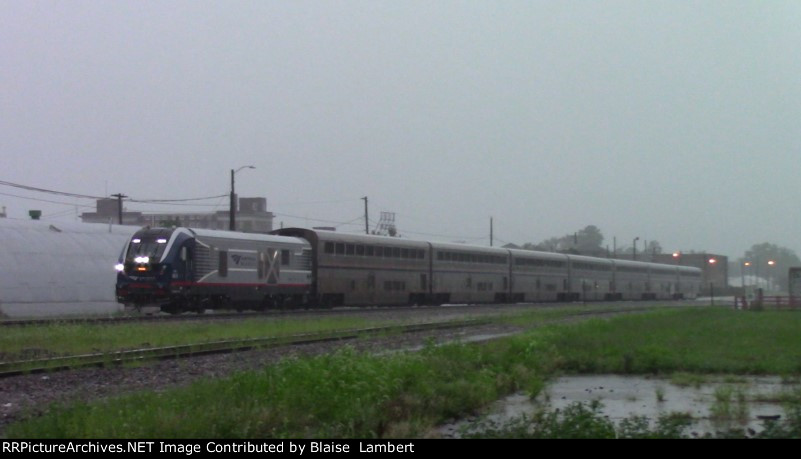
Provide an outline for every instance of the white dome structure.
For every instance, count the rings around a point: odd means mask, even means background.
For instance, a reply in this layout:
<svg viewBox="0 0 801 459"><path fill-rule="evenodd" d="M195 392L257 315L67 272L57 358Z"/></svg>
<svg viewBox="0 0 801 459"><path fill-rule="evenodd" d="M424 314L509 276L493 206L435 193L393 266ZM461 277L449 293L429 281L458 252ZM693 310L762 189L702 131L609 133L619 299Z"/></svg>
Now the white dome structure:
<svg viewBox="0 0 801 459"><path fill-rule="evenodd" d="M0 217L0 314L11 317L57 316L75 314L112 313L123 309L116 301L115 292L116 271L114 267L125 243L139 227L101 224L54 222L38 220L16 220Z"/></svg>

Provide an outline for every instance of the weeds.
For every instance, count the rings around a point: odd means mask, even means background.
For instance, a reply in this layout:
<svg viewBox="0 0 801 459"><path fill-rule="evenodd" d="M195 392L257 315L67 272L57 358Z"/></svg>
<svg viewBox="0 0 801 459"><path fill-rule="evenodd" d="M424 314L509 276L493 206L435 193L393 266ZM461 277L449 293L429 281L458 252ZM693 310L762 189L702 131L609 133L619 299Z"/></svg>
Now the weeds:
<svg viewBox="0 0 801 459"><path fill-rule="evenodd" d="M503 422L484 419L463 427L461 431L462 438L525 438L548 439L603 439L626 438L681 438L692 421L692 417L684 413L672 413L659 417L653 429L648 418L641 416L632 416L621 421L617 426L602 413L603 404L597 401L583 403L577 402L569 405L562 410L558 409L551 411L540 410L529 416L525 415Z"/></svg>
<svg viewBox="0 0 801 459"><path fill-rule="evenodd" d="M767 311L757 315L711 309L685 309L541 328L527 334L480 344L428 346L418 353L394 353L377 356L346 350L323 356L285 360L262 370L236 374L224 379L200 381L187 388L137 394L92 403L55 407L45 416L9 426L8 437L111 438L179 438L404 437L420 436L445 419L456 418L477 411L501 396L523 389L533 396L543 389L546 378L563 373L675 373L688 384L701 384L695 374L736 373L798 375L801 350L796 332L801 326L801 315ZM640 418L615 426L600 414L598 405L568 407L560 412L542 412L511 424L488 426L482 433L488 436L527 436L569 438L655 437L677 434L687 419L678 415L648 425ZM732 390L717 393L713 417L735 419L748 417L745 393ZM793 415L769 428L769 435L799 436L801 416L796 402ZM127 342L158 344L157 337L128 332ZM182 336L209 336L210 330L193 329L182 323ZM240 330L241 335L265 335L265 330ZM322 326L294 324L275 332L287 333L291 327L318 327ZM83 344L96 346L97 336ZM27 343L15 349L39 347ZM657 390L657 401L665 396ZM64 335L54 342L67 340Z"/></svg>
<svg viewBox="0 0 801 459"><path fill-rule="evenodd" d="M734 421L744 423L748 420L749 412L745 392L741 389L730 386L723 386L716 388L714 395L715 400L710 408L710 416L713 421L724 422Z"/></svg>

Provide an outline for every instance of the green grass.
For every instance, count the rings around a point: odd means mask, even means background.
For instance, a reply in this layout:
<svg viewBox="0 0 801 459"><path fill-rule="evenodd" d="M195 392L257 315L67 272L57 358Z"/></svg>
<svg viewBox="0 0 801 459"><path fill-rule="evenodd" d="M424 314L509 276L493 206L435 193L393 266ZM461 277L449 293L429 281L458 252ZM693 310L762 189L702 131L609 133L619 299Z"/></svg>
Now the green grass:
<svg viewBox="0 0 801 459"><path fill-rule="evenodd" d="M546 345L559 351L559 367L562 371L576 373L603 373L668 374L675 373L797 374L801 371L801 342L798 338L798 332L801 328L801 314L789 311L762 312L758 313L705 308L701 309L671 310L623 317L612 320L594 320L561 329Z"/></svg>
<svg viewBox="0 0 801 459"><path fill-rule="evenodd" d="M500 348L454 345L427 349L421 352L378 357L346 350L323 356L284 361L260 371L240 373L224 379L200 381L189 387L157 393L142 393L95 403L52 408L47 415L10 427L7 434L12 437L127 438L169 437L174 438L212 437L216 438L367 437L402 437L423 435L430 426L493 401L501 395L521 388L521 381L538 388L535 374L509 357L515 355L508 343Z"/></svg>
<svg viewBox="0 0 801 459"><path fill-rule="evenodd" d="M392 325L389 321L368 320L358 318L334 317L325 319L305 320L301 318L287 319L257 319L209 322L174 322L95 325L89 324L55 324L39 326L5 328L0 336L0 361L11 361L57 355L68 355L109 352L132 349L200 343L221 340L293 335L297 334Z"/></svg>
<svg viewBox="0 0 801 459"><path fill-rule="evenodd" d="M252 318L245 320L190 322L157 322L109 324L58 323L21 327L6 327L0 335L0 361L24 360L52 356L63 356L90 353L112 352L122 350L190 344L229 339L242 339L274 336L278 337L306 333L385 326L417 322L413 317L405 321L378 320L348 317L335 317L311 320L302 318ZM536 309L510 315L498 315L493 319L501 322L524 325L539 321L557 319L576 312L590 310L586 307Z"/></svg>
<svg viewBox="0 0 801 459"><path fill-rule="evenodd" d="M52 407L46 415L10 426L6 433L9 437L116 438L249 438L424 437L434 425L472 413L504 395L522 390L536 396L548 378L563 373L602 373L765 374L798 375L801 371L801 340L797 339L801 316L791 312L747 312L718 309L680 309L565 325L544 326L526 334L482 344L429 346L420 352L375 356L347 350L324 356L287 360L258 371L237 374L221 379L199 381L191 386L154 393L142 393L86 404ZM632 436L658 435L684 424L682 419L673 424L665 424L654 434L635 419L627 426ZM594 424L592 406L589 411L576 408L574 414L599 432L609 432L607 424ZM545 414L543 419L554 424L564 420Z"/></svg>

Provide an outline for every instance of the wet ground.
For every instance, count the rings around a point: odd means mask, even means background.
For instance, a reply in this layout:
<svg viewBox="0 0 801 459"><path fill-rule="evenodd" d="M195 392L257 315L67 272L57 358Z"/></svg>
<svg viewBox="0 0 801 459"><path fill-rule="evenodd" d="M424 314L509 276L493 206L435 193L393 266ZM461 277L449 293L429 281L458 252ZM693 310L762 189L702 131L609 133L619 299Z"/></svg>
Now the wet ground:
<svg viewBox="0 0 801 459"><path fill-rule="evenodd" d="M485 419L497 423L502 423L525 414L529 415L536 410L562 410L573 403L599 401L603 406L601 413L616 425L621 421L632 416L644 416L653 421L664 415L675 413L690 414L694 421L684 435L698 437L737 428L752 435L762 430L765 420L781 419L786 415L780 401L781 394L799 390L799 384L785 381L778 377L722 376L678 376L672 379L636 376L604 375L587 375L562 377L554 381L533 401L526 394L518 393L497 402L489 409ZM459 431L470 422L462 421L444 426L440 430L440 434L446 437L460 437Z"/></svg>

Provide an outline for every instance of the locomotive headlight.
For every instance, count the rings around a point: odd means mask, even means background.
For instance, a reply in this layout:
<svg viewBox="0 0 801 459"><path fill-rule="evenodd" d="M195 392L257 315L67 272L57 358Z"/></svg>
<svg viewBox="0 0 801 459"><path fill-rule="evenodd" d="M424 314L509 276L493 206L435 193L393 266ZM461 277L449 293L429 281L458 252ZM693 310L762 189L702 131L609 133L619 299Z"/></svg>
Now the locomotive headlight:
<svg viewBox="0 0 801 459"><path fill-rule="evenodd" d="M149 262L149 257L147 256L138 256L140 257L135 257L134 261L137 263L141 263L144 264Z"/></svg>
<svg viewBox="0 0 801 459"><path fill-rule="evenodd" d="M124 270L124 264L120 263L119 263L115 265L115 270L119 272L123 272Z"/></svg>

